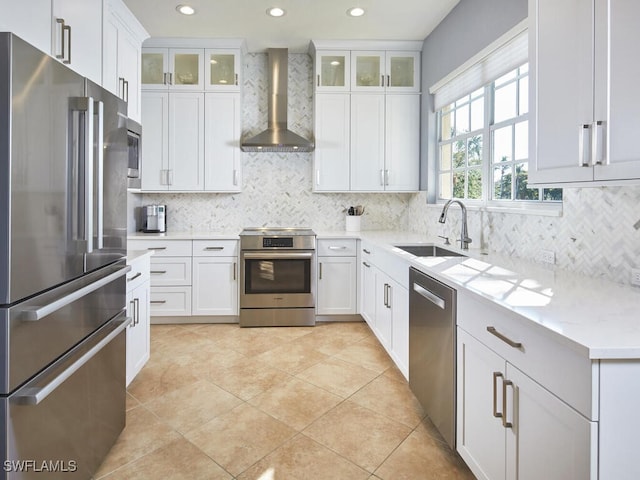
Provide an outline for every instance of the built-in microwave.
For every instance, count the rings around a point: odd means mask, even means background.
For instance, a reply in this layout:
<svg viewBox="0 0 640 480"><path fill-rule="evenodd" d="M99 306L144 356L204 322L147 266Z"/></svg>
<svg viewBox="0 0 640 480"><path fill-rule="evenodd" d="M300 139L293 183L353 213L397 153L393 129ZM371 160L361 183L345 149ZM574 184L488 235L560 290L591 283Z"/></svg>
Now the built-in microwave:
<svg viewBox="0 0 640 480"><path fill-rule="evenodd" d="M142 128L140 124L128 118L127 123L128 149L128 168L127 172L128 188L132 188L137 189L141 188L141 138Z"/></svg>

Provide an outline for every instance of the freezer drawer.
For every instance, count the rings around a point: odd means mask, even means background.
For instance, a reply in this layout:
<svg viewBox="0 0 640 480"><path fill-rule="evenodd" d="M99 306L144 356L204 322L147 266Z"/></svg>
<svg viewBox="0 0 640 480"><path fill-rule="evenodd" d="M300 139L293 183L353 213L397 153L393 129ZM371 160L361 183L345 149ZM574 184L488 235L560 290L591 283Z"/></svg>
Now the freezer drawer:
<svg viewBox="0 0 640 480"><path fill-rule="evenodd" d="M125 308L126 290L126 274L131 268L122 261L104 268L6 309L0 309L0 348L8 354L0 356L0 394L8 394L17 388L86 338Z"/></svg>
<svg viewBox="0 0 640 480"><path fill-rule="evenodd" d="M9 480L46 479L89 479L96 471L115 442L125 425L126 326L132 321L122 312L59 360L11 395L1 397L0 412L4 435L1 440L3 468L0 472L0 478Z"/></svg>

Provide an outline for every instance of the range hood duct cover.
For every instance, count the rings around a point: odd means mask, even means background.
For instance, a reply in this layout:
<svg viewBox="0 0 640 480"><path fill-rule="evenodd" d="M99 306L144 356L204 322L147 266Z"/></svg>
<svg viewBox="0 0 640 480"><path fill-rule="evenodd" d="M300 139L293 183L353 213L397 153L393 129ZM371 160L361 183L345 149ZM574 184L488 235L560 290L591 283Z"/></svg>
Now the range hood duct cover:
<svg viewBox="0 0 640 480"><path fill-rule="evenodd" d="M269 90L268 109L268 128L259 134L241 142L241 150L247 152L309 152L314 150L314 143L289 130L287 126L287 99L288 77L288 48L269 48L268 53L268 61L269 77L268 86Z"/></svg>

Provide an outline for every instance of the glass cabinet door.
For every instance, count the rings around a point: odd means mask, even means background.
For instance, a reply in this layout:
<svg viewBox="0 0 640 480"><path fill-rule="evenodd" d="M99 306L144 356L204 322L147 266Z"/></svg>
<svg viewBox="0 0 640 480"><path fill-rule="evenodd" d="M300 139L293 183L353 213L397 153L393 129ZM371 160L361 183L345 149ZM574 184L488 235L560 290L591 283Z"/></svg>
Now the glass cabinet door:
<svg viewBox="0 0 640 480"><path fill-rule="evenodd" d="M143 88L148 89L168 89L168 49L158 48L146 48L142 50L141 59L141 83Z"/></svg>
<svg viewBox="0 0 640 480"><path fill-rule="evenodd" d="M236 91L240 89L241 80L239 77L239 52L228 50L219 50L207 49L205 55L205 87L207 90L230 91Z"/></svg>
<svg viewBox="0 0 640 480"><path fill-rule="evenodd" d="M386 52L386 77L385 82L387 90L413 92L420 92L420 52Z"/></svg>
<svg viewBox="0 0 640 480"><path fill-rule="evenodd" d="M179 49L157 48L144 48L142 52L141 81L143 89L153 89L202 90L204 85L203 72L203 49Z"/></svg>
<svg viewBox="0 0 640 480"><path fill-rule="evenodd" d="M384 70L385 66L384 59L385 59L384 52L352 52L352 60L353 66L351 80L351 86L352 90L370 91L380 91L384 90Z"/></svg>
<svg viewBox="0 0 640 480"><path fill-rule="evenodd" d="M349 91L349 81L350 53L347 51L326 51L317 53L316 60L316 91Z"/></svg>
<svg viewBox="0 0 640 480"><path fill-rule="evenodd" d="M169 49L171 65L170 76L170 88L185 89L202 89L204 84L203 73L203 57L204 51L201 49Z"/></svg>

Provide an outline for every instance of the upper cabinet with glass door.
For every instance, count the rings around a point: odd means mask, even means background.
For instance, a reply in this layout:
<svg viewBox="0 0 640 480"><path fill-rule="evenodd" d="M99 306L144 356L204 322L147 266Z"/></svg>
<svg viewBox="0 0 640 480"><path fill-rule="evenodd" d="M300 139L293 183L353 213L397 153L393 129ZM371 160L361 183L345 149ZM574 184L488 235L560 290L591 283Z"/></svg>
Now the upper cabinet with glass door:
<svg viewBox="0 0 640 480"><path fill-rule="evenodd" d="M203 90L204 82L204 49L174 48L161 48L145 47L142 51L142 71L141 80L143 89L152 90Z"/></svg>
<svg viewBox="0 0 640 480"><path fill-rule="evenodd" d="M350 90L350 51L337 50L335 51L324 51L318 52L315 58L315 88L317 92L341 92Z"/></svg>
<svg viewBox="0 0 640 480"><path fill-rule="evenodd" d="M351 51L351 91L386 92L403 92L412 93L421 91L420 78L420 52L410 51Z"/></svg>
<svg viewBox="0 0 640 480"><path fill-rule="evenodd" d="M240 72L240 55L238 50L224 49L205 49L205 90L228 91L239 91L241 83Z"/></svg>

